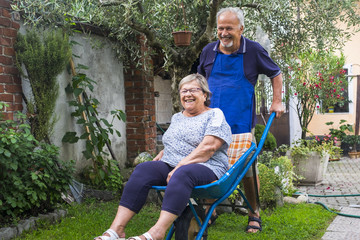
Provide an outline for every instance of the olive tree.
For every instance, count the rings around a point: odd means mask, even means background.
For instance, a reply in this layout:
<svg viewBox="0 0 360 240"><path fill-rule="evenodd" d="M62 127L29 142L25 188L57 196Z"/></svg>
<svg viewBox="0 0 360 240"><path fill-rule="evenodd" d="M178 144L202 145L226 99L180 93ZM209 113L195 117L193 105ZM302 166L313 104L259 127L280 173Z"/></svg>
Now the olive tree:
<svg viewBox="0 0 360 240"><path fill-rule="evenodd" d="M179 105L176 88L180 79L189 73L192 66L197 59L203 47L210 42L216 39L216 13L221 7L236 6L244 10L245 18L245 36L254 39L257 27L261 27L268 35L272 43L272 55L286 73L286 62L298 52L310 48L340 48L348 38L360 18L356 13L358 6L355 0L309 0L281 0L277 1L253 0L244 0L240 1L228 0L102 0L14 0L14 9L21 11L27 23L38 24L65 24L72 25L82 23L90 23L99 26L112 38L116 40L116 47L119 58L124 61L125 65L135 62L139 63L140 50L137 41L137 35L142 34L151 50L147 54L161 61L156 61L155 70L163 70L169 74L172 80L174 111L178 110ZM174 29L181 28L184 24L193 33L191 45L187 47L175 47L171 33ZM346 25L342 28L337 25L343 21Z"/></svg>

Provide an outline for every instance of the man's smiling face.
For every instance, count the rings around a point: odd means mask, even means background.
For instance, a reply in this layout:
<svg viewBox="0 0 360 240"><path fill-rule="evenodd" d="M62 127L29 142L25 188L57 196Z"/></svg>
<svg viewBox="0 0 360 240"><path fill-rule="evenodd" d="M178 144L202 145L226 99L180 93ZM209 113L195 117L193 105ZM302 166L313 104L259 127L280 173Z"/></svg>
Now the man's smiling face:
<svg viewBox="0 0 360 240"><path fill-rule="evenodd" d="M218 17L217 26L217 34L219 39L221 43L220 49L229 52L233 52L239 49L240 45L240 41L242 32L243 32L243 27L239 25L241 24L239 20L234 13L230 12L225 12Z"/></svg>

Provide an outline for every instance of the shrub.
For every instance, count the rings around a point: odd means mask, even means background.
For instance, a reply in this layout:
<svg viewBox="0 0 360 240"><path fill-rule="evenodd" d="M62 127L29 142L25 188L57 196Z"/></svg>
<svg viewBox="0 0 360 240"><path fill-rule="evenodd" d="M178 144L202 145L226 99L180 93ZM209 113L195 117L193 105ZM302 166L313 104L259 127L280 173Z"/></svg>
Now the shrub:
<svg viewBox="0 0 360 240"><path fill-rule="evenodd" d="M277 149L273 152L265 151L260 155L258 159L259 163L258 168L259 166L260 192L260 201L263 207L276 207L276 200L278 193L275 191L278 187L284 195L292 195L295 191L293 180L297 177L294 172L294 167L290 159L285 156L281 156L281 154L288 146L282 145Z"/></svg>
<svg viewBox="0 0 360 240"><path fill-rule="evenodd" d="M265 140L263 148L264 150L268 150L272 151L273 150L277 147L277 143L275 138L271 132L269 132ZM256 142L259 143L264 130L265 130L265 126L264 125L256 124L255 129L255 134Z"/></svg>
<svg viewBox="0 0 360 240"><path fill-rule="evenodd" d="M30 83L33 96L26 100L28 113L32 116L29 120L32 127L32 132L37 140L44 140L49 143L48 137L51 133L56 120L55 107L58 94L58 87L57 76L64 71L71 56L71 49L68 35L62 31L51 29L46 31L42 31L38 29L33 29L24 35L19 32L15 46L16 54L16 63L19 70L24 74L26 73ZM27 72L23 72L22 64L25 68Z"/></svg>
<svg viewBox="0 0 360 240"><path fill-rule="evenodd" d="M29 214L34 215L37 213L52 210L61 199L61 193L65 192L68 188L73 170L71 162L60 162L58 158L58 149L56 146L38 142L31 133L29 125L23 123L25 118L23 114L17 115L18 121L9 120L0 122L0 193L0 223L7 222L16 217Z"/></svg>
<svg viewBox="0 0 360 240"><path fill-rule="evenodd" d="M281 186L281 180L280 176L275 173L274 169L272 169L263 164L259 163L258 166L259 171L260 189L259 195L262 208L271 208L276 207L276 198L277 200L276 188Z"/></svg>

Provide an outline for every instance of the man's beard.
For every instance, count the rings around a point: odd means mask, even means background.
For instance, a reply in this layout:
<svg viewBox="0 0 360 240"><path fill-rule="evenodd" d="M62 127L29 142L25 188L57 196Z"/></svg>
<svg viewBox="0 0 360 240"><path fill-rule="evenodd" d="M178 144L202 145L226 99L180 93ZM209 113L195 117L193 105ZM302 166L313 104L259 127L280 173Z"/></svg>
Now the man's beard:
<svg viewBox="0 0 360 240"><path fill-rule="evenodd" d="M229 42L231 43L225 44L220 40L220 42L222 46L223 47L228 48L233 46L234 41Z"/></svg>

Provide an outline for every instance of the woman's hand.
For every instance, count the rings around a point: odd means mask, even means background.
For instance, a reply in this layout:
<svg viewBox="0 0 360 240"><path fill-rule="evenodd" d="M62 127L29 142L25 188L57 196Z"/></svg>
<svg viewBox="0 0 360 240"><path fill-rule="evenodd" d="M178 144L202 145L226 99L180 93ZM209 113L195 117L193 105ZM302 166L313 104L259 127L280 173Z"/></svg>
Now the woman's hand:
<svg viewBox="0 0 360 240"><path fill-rule="evenodd" d="M174 173L177 169L179 167L175 167L171 172L170 171L167 177L167 183L169 183L170 179Z"/></svg>
<svg viewBox="0 0 360 240"><path fill-rule="evenodd" d="M162 156L163 156L164 152L162 149L158 154L152 161L157 161L161 160Z"/></svg>

